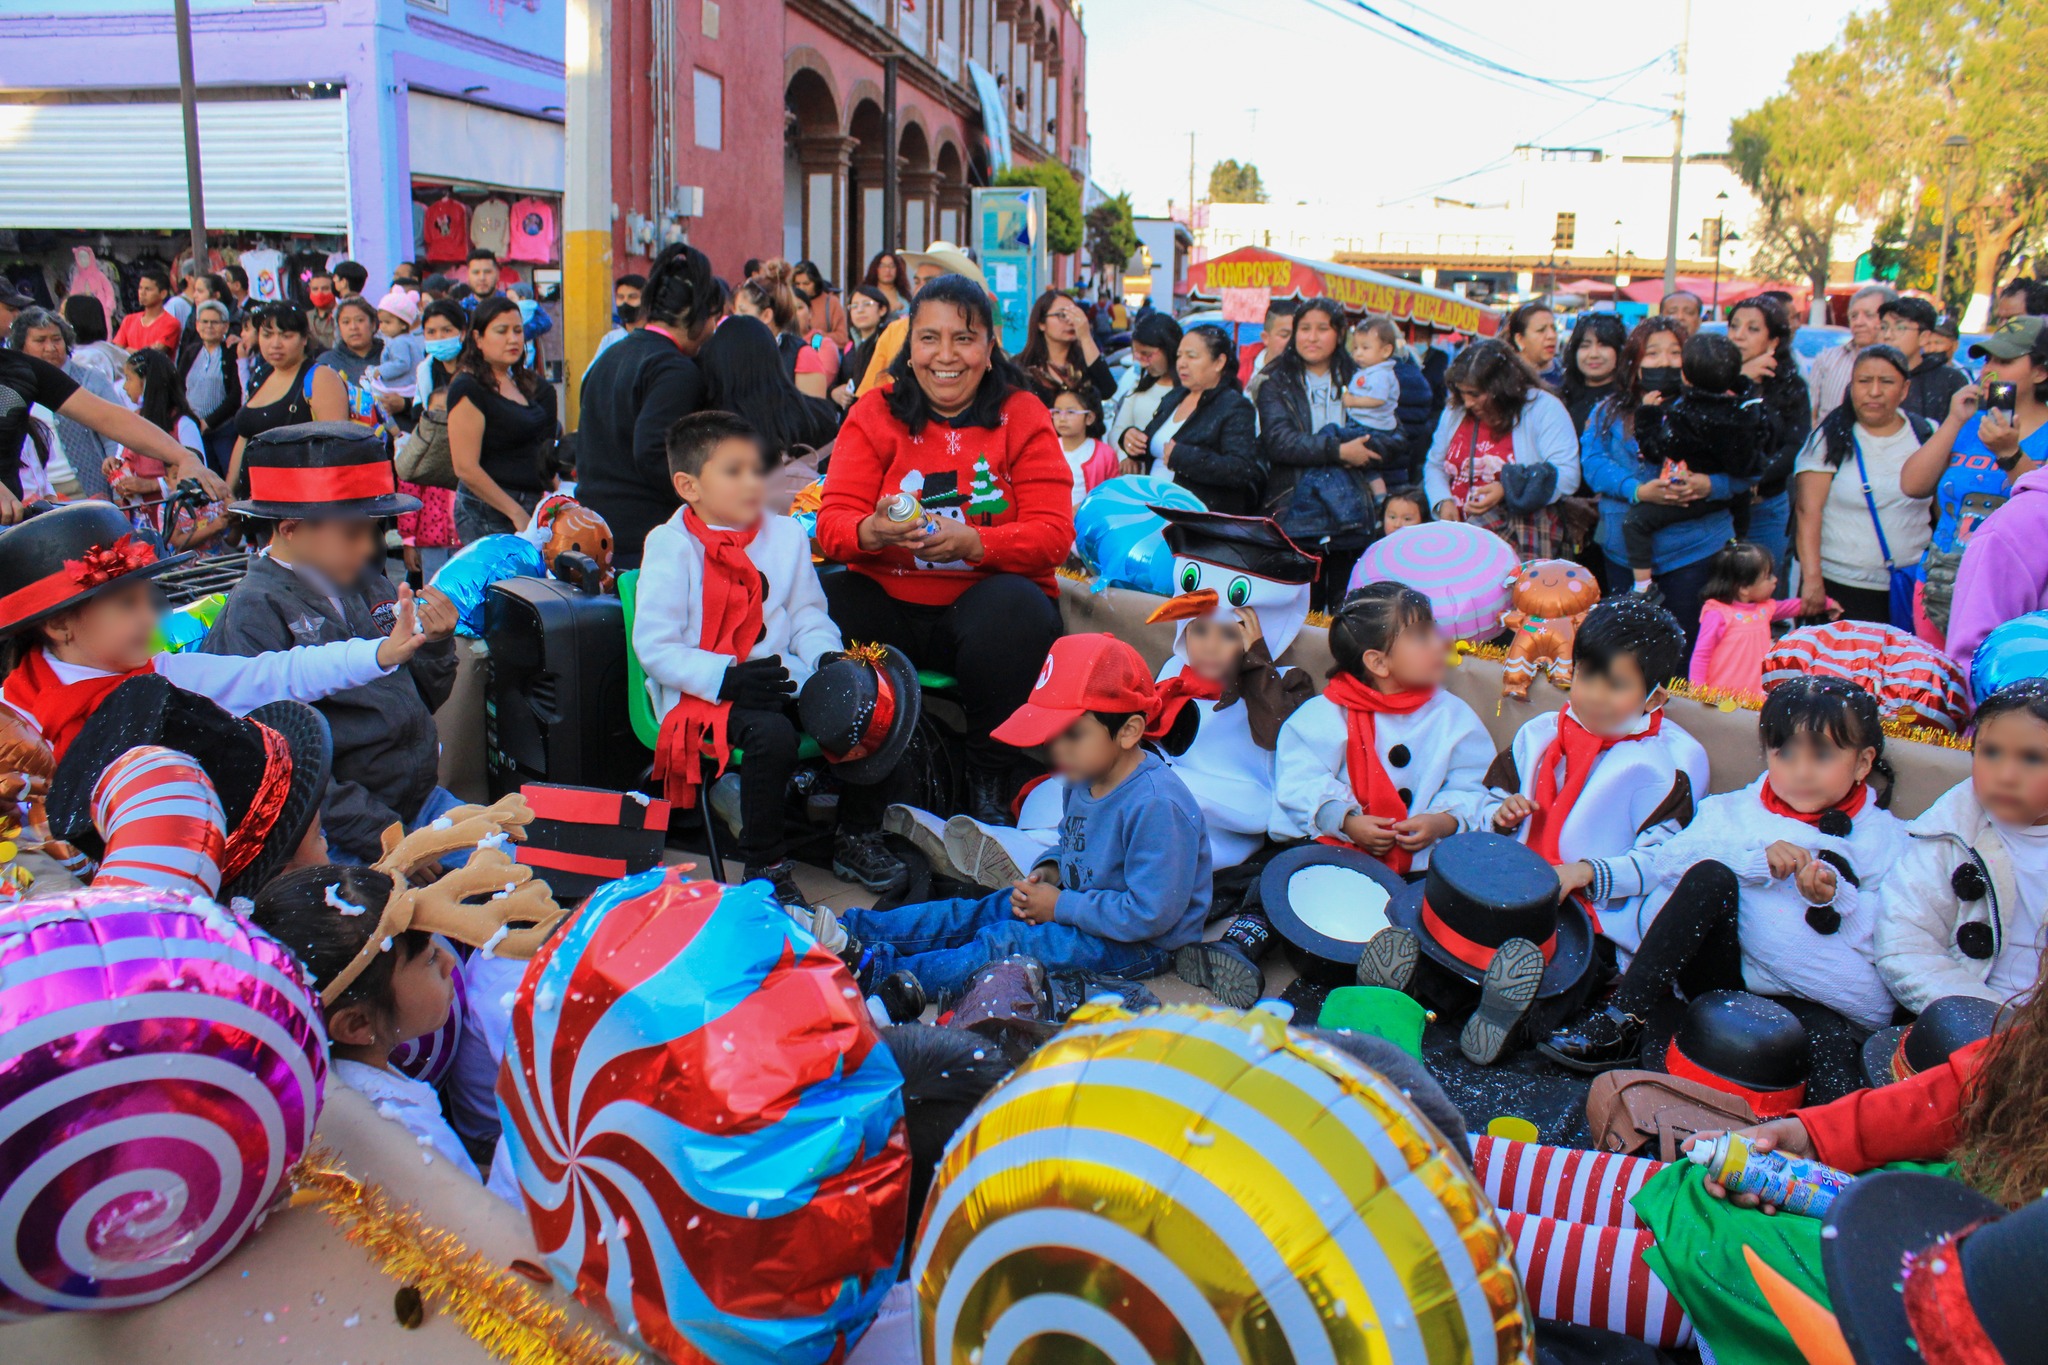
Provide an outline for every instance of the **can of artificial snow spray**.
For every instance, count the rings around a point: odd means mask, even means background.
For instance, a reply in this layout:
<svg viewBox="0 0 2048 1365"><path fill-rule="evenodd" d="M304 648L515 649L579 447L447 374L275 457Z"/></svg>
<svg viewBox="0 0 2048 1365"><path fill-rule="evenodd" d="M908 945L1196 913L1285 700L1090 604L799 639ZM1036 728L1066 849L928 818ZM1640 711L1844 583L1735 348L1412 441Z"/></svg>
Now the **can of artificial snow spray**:
<svg viewBox="0 0 2048 1365"><path fill-rule="evenodd" d="M922 519L928 522L921 501L915 493L906 490L900 492L887 504L884 514L886 519L894 523L907 524Z"/></svg>
<svg viewBox="0 0 2048 1365"><path fill-rule="evenodd" d="M1710 1141L1696 1141L1686 1155L1731 1194L1751 1194L1785 1212L1821 1218L1854 1177L1847 1173L1816 1162L1758 1149L1739 1134L1725 1133Z"/></svg>

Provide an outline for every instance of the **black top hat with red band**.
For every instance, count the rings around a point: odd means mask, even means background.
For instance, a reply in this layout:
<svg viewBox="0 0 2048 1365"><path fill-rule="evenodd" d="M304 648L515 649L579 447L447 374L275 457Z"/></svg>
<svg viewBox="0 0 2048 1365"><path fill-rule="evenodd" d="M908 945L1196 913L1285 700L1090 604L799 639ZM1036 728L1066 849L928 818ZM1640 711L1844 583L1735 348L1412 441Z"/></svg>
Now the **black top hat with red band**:
<svg viewBox="0 0 2048 1365"><path fill-rule="evenodd" d="M1486 831L1451 836L1433 848L1425 877L1390 907L1389 921L1417 933L1423 953L1452 972L1474 982L1481 980L1496 951L1510 938L1522 938L1539 946L1547 967L1538 989L1539 1000L1561 994L1579 981L1591 963L1594 932L1585 910L1574 898L1560 903L1560 887L1553 867L1519 841Z"/></svg>
<svg viewBox="0 0 2048 1365"><path fill-rule="evenodd" d="M1878 1031L1867 1040L1861 1053L1867 1081L1874 1088L1889 1085L1943 1064L1954 1053L1972 1043L1990 1037L2001 1021L2002 1005L1976 997L1954 996L1935 999L1913 1022Z"/></svg>
<svg viewBox="0 0 2048 1365"><path fill-rule="evenodd" d="M1826 1215L1819 1244L1829 1301L1852 1357L1860 1365L1915 1365L1929 1358L1975 1365L2016 1365L2045 1359L2038 1304L2048 1268L2048 1199L2038 1199L2013 1212L1958 1181L1916 1172L1879 1172L1857 1179L1836 1199Z"/></svg>
<svg viewBox="0 0 2048 1365"><path fill-rule="evenodd" d="M1310 842L1280 853L1267 862L1259 878L1260 903L1299 971L1320 976L1323 964L1339 964L1347 977L1352 975L1369 939L1392 922L1392 906L1408 894L1408 885L1382 861L1352 846Z"/></svg>
<svg viewBox="0 0 2048 1365"><path fill-rule="evenodd" d="M1279 583L1302 584L1313 582L1322 560L1295 543L1272 518L1155 506L1148 508L1164 520L1163 537L1172 554L1236 569Z"/></svg>
<svg viewBox="0 0 2048 1365"><path fill-rule="evenodd" d="M1811 1045L1806 1030L1796 1015L1784 1006L1745 991L1721 990L1706 992L1693 1000L1664 1054L1664 1071L1745 1099L1760 1118L1783 1116L1803 1103L1812 1067Z"/></svg>
<svg viewBox="0 0 2048 1365"><path fill-rule="evenodd" d="M193 756L211 779L222 802L228 826L221 896L252 896L294 856L326 797L331 768L331 738L326 719L313 707L297 701L273 702L239 718L205 697L178 687L152 672L132 678L111 692L89 719L59 765L47 805L52 836L99 859L105 845L91 818L92 791L104 768L137 745L161 745Z"/></svg>
<svg viewBox="0 0 2048 1365"><path fill-rule="evenodd" d="M191 553L163 556L150 544L136 537L127 516L110 503L90 501L70 504L32 517L0 535L0 637L12 634L127 581L151 578L194 557Z"/></svg>
<svg viewBox="0 0 2048 1365"><path fill-rule="evenodd" d="M921 689L915 667L902 651L884 644L856 645L844 653L826 658L800 691L797 708L804 731L813 737L838 778L859 785L872 785L887 777L907 750L921 714Z"/></svg>
<svg viewBox="0 0 2048 1365"><path fill-rule="evenodd" d="M398 492L394 467L383 437L373 429L354 422L314 422L276 428L249 439L244 448L242 469L249 498L231 504L234 513L266 520L314 518L376 518L397 516L420 510L420 499Z"/></svg>

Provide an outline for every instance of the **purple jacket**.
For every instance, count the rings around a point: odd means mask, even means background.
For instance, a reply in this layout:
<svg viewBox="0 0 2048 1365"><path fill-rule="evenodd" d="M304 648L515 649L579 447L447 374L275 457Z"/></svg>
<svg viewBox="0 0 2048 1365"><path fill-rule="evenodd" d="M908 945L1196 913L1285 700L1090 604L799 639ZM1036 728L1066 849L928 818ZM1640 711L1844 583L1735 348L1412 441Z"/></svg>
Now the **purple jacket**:
<svg viewBox="0 0 2048 1365"><path fill-rule="evenodd" d="M2032 471L2015 481L2010 499L1975 530L1958 569L1947 639L1948 651L1969 676L1974 651L1993 628L2019 616L2048 607L2048 557L2040 548L2048 543L2048 467Z"/></svg>

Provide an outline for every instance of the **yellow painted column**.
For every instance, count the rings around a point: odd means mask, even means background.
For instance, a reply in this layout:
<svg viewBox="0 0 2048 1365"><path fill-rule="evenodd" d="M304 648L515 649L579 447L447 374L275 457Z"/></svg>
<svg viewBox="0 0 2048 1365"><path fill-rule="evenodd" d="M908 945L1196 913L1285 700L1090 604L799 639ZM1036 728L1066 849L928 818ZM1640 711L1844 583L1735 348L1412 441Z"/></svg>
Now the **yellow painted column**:
<svg viewBox="0 0 2048 1365"><path fill-rule="evenodd" d="M580 412L580 381L610 323L612 296L611 89L609 66L612 0L566 0L566 148L567 178L564 211L563 308L569 417L572 427Z"/></svg>

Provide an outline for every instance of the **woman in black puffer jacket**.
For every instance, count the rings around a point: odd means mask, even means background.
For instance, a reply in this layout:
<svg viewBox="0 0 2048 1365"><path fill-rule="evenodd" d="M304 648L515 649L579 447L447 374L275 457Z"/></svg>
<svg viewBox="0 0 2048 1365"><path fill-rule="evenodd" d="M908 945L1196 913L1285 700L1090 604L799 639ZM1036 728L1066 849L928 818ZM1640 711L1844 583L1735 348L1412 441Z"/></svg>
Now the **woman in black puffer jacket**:
<svg viewBox="0 0 2048 1365"><path fill-rule="evenodd" d="M1259 452L1254 409L1239 389L1232 343L1220 327L1204 324L1188 331L1179 344L1175 367L1178 383L1161 401L1147 429L1151 473L1188 487L1211 511L1236 515L1257 513L1267 473Z"/></svg>

